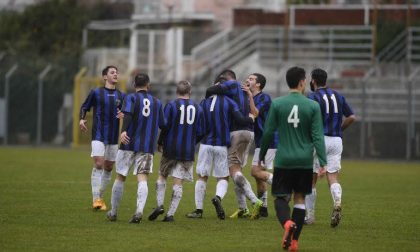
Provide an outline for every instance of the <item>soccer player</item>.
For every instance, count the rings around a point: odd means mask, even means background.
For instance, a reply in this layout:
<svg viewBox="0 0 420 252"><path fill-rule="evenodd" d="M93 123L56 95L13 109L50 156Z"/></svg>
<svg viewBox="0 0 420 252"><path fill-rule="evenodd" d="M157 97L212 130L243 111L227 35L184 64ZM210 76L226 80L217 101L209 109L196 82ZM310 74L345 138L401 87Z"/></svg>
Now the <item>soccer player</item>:
<svg viewBox="0 0 420 252"><path fill-rule="evenodd" d="M118 148L118 142L119 120L123 115L120 111L122 102L124 98L124 94L115 87L118 82L118 69L114 66L107 66L102 71L102 76L105 82L105 86L91 90L88 96L80 108L80 117L79 125L82 132L88 131L87 125L86 114L93 106L93 116L92 137L91 146L92 150L91 154L94 164L91 175L91 182L93 202L93 209L106 211L107 207L103 199L104 192L111 179L112 171Z"/></svg>
<svg viewBox="0 0 420 252"><path fill-rule="evenodd" d="M338 181L338 177L341 166L341 156L343 148L342 141L342 132L355 121L355 115L343 96L338 92L326 86L327 76L327 72L321 69L314 69L311 74L311 90L314 92L309 95L309 98L315 101L319 104L322 114L328 166L327 173L327 179L333 201L333 211L331 217L331 227L336 227L339 223L341 219L341 208L342 188ZM305 218L305 224L313 224L315 220L316 185L317 179L317 171L320 163L316 160L314 162L314 171L312 189L312 193L306 197L306 204L307 214ZM344 122L342 117L345 117Z"/></svg>
<svg viewBox="0 0 420 252"><path fill-rule="evenodd" d="M263 202L259 200L252 190L250 183L242 173L242 167L245 167L247 161L250 145L254 138L253 125L252 123L245 126L239 125L234 121L231 127L231 145L228 150L228 162L230 175L234 182L239 208L235 213L230 216L231 218L246 217L253 219L257 218ZM236 81L236 74L231 70L225 70L218 76L227 80L218 85L213 86L207 89L206 94L206 98L207 98L213 95L226 95L237 103L244 118L250 114L250 102L246 93L241 88L240 82ZM246 205L246 201L242 195L244 195L251 201L254 206L252 212L250 213Z"/></svg>
<svg viewBox="0 0 420 252"><path fill-rule="evenodd" d="M203 210L203 203L206 191L206 186L208 178L213 170L212 176L217 179L216 194L211 201L215 207L218 218L222 220L225 219L225 213L223 208L221 202L227 192L228 186L229 171L228 164L228 148L230 145L230 128L233 119L239 124L245 126L253 122L253 116L251 113L249 117L243 117L237 104L231 99L224 95L213 95L203 100L199 105L203 108L206 125L208 129L207 133L200 145L196 170L198 177L195 186L195 200L196 210L186 216L190 218L202 218ZM219 84L222 80L216 80L215 86Z"/></svg>
<svg viewBox="0 0 420 252"><path fill-rule="evenodd" d="M117 221L117 212L123 193L124 183L131 167L134 171L133 174L137 176L138 183L137 196L137 205L135 213L129 223L138 224L142 218L144 208L148 194L148 188L147 184L148 174L152 173L153 163L153 156L156 146L158 128L164 129L165 125L165 121L163 113L161 101L149 94L148 91L150 87L150 80L148 74L139 74L135 77L134 84L136 92L128 95L124 101L122 110L124 117L120 138L121 138L121 144L117 154L116 165L117 176L113 186L111 199L112 209L107 214L107 218L111 221Z"/></svg>
<svg viewBox="0 0 420 252"><path fill-rule="evenodd" d="M263 90L266 84L266 77L259 73L254 73L249 75L243 88L247 93L251 101L252 98L255 103L256 111L258 115L254 124L254 136L255 150L252 163L251 175L255 178L257 186L257 196L263 201L263 205L260 210L259 216L264 217L268 217L267 200L267 184L271 185L273 176L274 175L266 170L273 170L273 161L275 156L277 145L278 137L276 133L265 157L264 166L258 166L258 161L260 150L261 140L264 124L272 101L269 95L263 92Z"/></svg>
<svg viewBox="0 0 420 252"><path fill-rule="evenodd" d="M273 100L264 128L259 157L259 164L264 160L273 138L276 130L280 136L274 163L274 169L272 189L272 193L275 198L275 208L278 219L284 229L284 235L282 239L282 248L294 252L298 249L298 240L304 223L305 211L305 194L311 194L313 159L313 152L315 148L321 166L319 172L320 175L325 174L326 157L321 114L319 105L315 102L307 98L303 95L306 85L306 79L304 69L297 67L291 67L286 74L286 80L291 92L286 96ZM292 216L290 218L290 208L288 202L293 194L294 206Z"/></svg>
<svg viewBox="0 0 420 252"><path fill-rule="evenodd" d="M163 207L166 185L167 176L173 177L173 189L171 202L167 213L163 220L165 222L170 222L174 221L174 215L176 211L183 194L183 189L182 184L184 180L192 181L193 177L193 169L195 150L195 145L201 140L204 135L205 129L203 112L200 106L196 104L190 99L191 91L191 84L187 81L180 81L177 85L176 93L178 98L165 105L164 113L167 120L167 124L166 129L162 130L158 142L159 148L164 148L160 165L159 176L156 185L157 206L149 216L149 220L154 221L159 215L164 213L164 207Z"/></svg>

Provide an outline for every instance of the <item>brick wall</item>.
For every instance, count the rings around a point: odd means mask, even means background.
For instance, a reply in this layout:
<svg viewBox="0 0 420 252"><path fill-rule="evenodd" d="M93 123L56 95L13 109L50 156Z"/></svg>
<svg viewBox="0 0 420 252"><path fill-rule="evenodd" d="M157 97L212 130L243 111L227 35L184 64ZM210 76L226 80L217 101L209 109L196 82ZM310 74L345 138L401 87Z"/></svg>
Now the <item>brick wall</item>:
<svg viewBox="0 0 420 252"><path fill-rule="evenodd" d="M295 25L365 25L365 16L364 9L295 9ZM233 20L234 26L270 25L284 25L286 15L285 13L271 12L266 12L260 9L239 9L234 9L234 18ZM378 12L378 20L386 20L392 22L398 22L402 23L406 22L407 11L403 9L398 10L386 9L380 9ZM420 23L420 9L411 9L411 23ZM369 10L369 23L372 24L373 18L373 10Z"/></svg>

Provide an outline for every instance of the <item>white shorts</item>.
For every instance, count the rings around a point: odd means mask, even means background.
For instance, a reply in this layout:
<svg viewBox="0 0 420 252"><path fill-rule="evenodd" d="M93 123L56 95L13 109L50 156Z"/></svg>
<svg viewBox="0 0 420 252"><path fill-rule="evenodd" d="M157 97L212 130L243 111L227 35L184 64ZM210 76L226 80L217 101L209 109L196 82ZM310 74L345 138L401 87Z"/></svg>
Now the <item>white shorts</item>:
<svg viewBox="0 0 420 252"><path fill-rule="evenodd" d="M116 172L126 177L128 174L132 166L133 168L133 175L142 174L149 174L153 172L153 155L149 153L143 153L141 152L135 153L132 151L122 150L118 150L116 161Z"/></svg>
<svg viewBox="0 0 420 252"><path fill-rule="evenodd" d="M341 156L343 149L342 141L341 137L336 137L324 136L326 148L327 164L327 171L328 173L332 173L339 172L341 168ZM318 159L315 154L314 159L313 173L318 173L320 166Z"/></svg>
<svg viewBox="0 0 420 252"><path fill-rule="evenodd" d="M210 145L200 144L196 169L196 173L202 177L209 176L213 168L212 176L218 178L229 177L228 156L227 146L214 146Z"/></svg>
<svg viewBox="0 0 420 252"><path fill-rule="evenodd" d="M194 161L182 161L169 158L162 156L160 165L159 174L165 177L172 176L172 177L188 181L193 181L193 167Z"/></svg>
<svg viewBox="0 0 420 252"><path fill-rule="evenodd" d="M91 157L99 156L100 157L104 157L105 159L106 160L111 161L115 161L118 149L118 144L112 145L105 145L103 142L95 140L91 142L92 151L91 153Z"/></svg>
<svg viewBox="0 0 420 252"><path fill-rule="evenodd" d="M265 168L269 170L272 170L275 156L277 150L275 149L268 149L266 154L265 159L263 166ZM258 164L259 156L260 152L260 148L256 148L254 152L252 163L253 166L257 166Z"/></svg>

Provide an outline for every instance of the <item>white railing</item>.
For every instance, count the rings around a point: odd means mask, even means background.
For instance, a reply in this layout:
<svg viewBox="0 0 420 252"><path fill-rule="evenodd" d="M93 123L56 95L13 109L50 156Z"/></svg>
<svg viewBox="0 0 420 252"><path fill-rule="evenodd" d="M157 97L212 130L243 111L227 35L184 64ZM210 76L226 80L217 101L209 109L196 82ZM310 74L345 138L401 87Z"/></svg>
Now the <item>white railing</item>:
<svg viewBox="0 0 420 252"><path fill-rule="evenodd" d="M261 65L270 65L277 68L285 61L290 61L299 63L318 62L341 63L368 65L372 63L373 59L373 29L369 26L304 26L294 27L287 30L282 27L274 26L270 27L264 26L254 26L245 30L236 30L221 32L204 42L195 47L192 51L191 60L192 60L191 77L196 80L200 80L206 78L207 81L214 77L216 73L224 68L231 68L254 53L258 53L258 60Z"/></svg>
<svg viewBox="0 0 420 252"><path fill-rule="evenodd" d="M420 63L420 27L410 27L399 34L385 47L381 51L376 58L376 63L385 62L400 62L405 60L409 63Z"/></svg>

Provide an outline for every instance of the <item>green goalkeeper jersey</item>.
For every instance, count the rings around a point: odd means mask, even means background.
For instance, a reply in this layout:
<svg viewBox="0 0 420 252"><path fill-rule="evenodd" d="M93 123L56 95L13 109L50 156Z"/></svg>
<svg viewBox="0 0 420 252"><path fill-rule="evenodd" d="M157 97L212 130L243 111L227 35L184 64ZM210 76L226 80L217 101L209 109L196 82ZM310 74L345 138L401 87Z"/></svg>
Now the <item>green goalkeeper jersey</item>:
<svg viewBox="0 0 420 252"><path fill-rule="evenodd" d="M286 96L275 99L272 103L265 123L264 128L259 159L264 160L265 155L271 143L276 131L279 133L279 142L277 148L274 164L274 168L299 169L313 169L313 162L314 148L318 157L321 166L327 165L322 120L319 104L309 99L300 93L293 91Z"/></svg>

